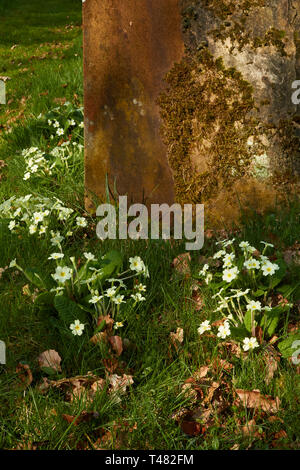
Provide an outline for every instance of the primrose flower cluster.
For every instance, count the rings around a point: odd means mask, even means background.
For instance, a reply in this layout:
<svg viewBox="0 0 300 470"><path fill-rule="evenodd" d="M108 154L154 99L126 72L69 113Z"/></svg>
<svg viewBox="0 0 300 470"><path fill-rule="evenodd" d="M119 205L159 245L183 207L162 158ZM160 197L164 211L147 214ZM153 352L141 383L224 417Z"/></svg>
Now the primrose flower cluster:
<svg viewBox="0 0 300 470"><path fill-rule="evenodd" d="M217 329L217 337L221 339L225 339L231 335L231 332L229 320L232 320L233 317L228 317ZM258 341L257 341L256 337L245 337L243 340L243 349L245 352L256 348L259 347ZM203 322L202 322L198 329L198 334L201 335L206 332L210 331L212 328L211 322L207 320Z"/></svg>
<svg viewBox="0 0 300 470"><path fill-rule="evenodd" d="M67 257L63 252L58 238L56 245L59 249L49 255L48 260L55 263L51 276L53 285L50 289L49 282L44 281L39 273L37 273L37 284L42 296L44 290L53 296L53 303L56 297L64 296L70 298L72 303L76 302L80 309L91 314L93 321L97 321L100 315L110 315L114 320L114 328L118 329L124 326L125 317L122 312L127 304L129 311L138 304L146 300L146 286L144 282L150 275L147 267L139 256L129 258L129 268L121 273L122 259L119 252L109 252L102 256L97 256L90 252L84 252L81 258ZM81 336L85 325L78 318L69 326L74 335ZM27 270L18 265L15 258L10 264L9 268L17 268L33 283L32 272L28 278Z"/></svg>
<svg viewBox="0 0 300 470"><path fill-rule="evenodd" d="M231 336L234 340L235 336L242 342L244 351L249 351L259 346L256 336L256 327L261 327L264 337L271 336L279 323L280 315L292 305L272 307L272 299L267 295L272 289L274 275L279 276L280 265L271 261L266 255L266 251L274 246L269 243L262 241L263 249L261 253L246 241L242 241L236 246L234 239L217 242L218 249L211 259L211 266L207 262L199 272L199 277L216 292L211 297L217 301L216 313L220 313L223 317L223 321L217 330L216 336L221 339L225 339ZM209 320L205 320L198 328L199 336L211 330L213 326ZM280 282L280 276L276 283Z"/></svg>
<svg viewBox="0 0 300 470"><path fill-rule="evenodd" d="M55 261L56 265L55 270L51 275L56 284L51 290L55 295L70 295L74 298L78 299L78 302L83 302L85 306L93 309L97 317L108 313L114 317L119 316L122 304L130 303L131 307L146 300L144 295L146 291L146 286L141 279L149 277L149 272L142 259L137 256L129 258L129 268L125 271L107 279L105 276L105 265L101 263L109 260L109 253L99 258L91 252L83 252L84 263L80 263L73 257L66 260L63 251L53 253L49 256L49 260ZM116 321L113 327L118 328L123 327L123 321ZM78 329L74 323L73 334L78 334ZM130 279L132 287L127 286Z"/></svg>
<svg viewBox="0 0 300 470"><path fill-rule="evenodd" d="M77 108L67 101L63 106L52 109L47 114L38 116L38 121L41 131L45 138L45 145L48 150L43 150L36 147L25 148L21 153L25 162L25 170L23 180L28 180L32 178L54 176L65 176L66 172L72 171L82 160L83 147L82 143L83 139L83 107Z"/></svg>
<svg viewBox="0 0 300 470"><path fill-rule="evenodd" d="M51 230L58 223L63 231L65 236L71 236L74 230L87 226L87 219L76 214L74 210L63 205L62 201L57 198L50 198L29 194L18 198L14 196L4 202L0 206L0 219L8 219L8 229L13 233L18 233L24 229L31 235L36 234L40 237L49 233L51 236L51 244L56 245L62 241L64 237L60 232Z"/></svg>
<svg viewBox="0 0 300 470"><path fill-rule="evenodd" d="M59 146L57 146L48 152L44 152L36 147L32 147L28 149L24 149L21 154L24 158L26 167L24 173L23 180L28 180L33 177L39 177L56 176L71 170L75 167L76 163L82 160L83 145L75 141L75 142L66 141Z"/></svg>
<svg viewBox="0 0 300 470"><path fill-rule="evenodd" d="M213 256L213 260L218 260L218 264L222 263L222 280L229 284L238 278L239 274L243 275L241 271L246 270L250 276L254 277L261 273L264 277L273 275L280 267L275 263L272 263L265 254L268 247L273 247L273 245L262 241L261 243L265 245L262 254L254 247L250 245L246 240L239 243L239 246L241 253L239 254L235 252L234 243L234 239L231 240L224 240L216 243L223 249L217 251ZM206 283L209 284L213 279L213 274L209 271L210 267L208 264L205 264L199 274L199 276L204 278ZM241 262L241 258L243 258L242 264Z"/></svg>

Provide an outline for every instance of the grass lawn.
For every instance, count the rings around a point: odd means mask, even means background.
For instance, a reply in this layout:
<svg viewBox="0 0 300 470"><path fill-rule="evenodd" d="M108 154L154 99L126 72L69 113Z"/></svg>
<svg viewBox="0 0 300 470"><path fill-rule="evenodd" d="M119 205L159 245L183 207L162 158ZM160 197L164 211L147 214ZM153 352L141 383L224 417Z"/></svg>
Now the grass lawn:
<svg viewBox="0 0 300 470"><path fill-rule="evenodd" d="M0 449L176 449L180 450L235 449L300 449L300 395L299 366L291 361L291 344L282 342L291 336L299 341L300 205L296 198L264 215L253 213L244 214L240 226L231 230L207 231L203 250L186 255L184 242L146 241L101 241L96 237L95 220L85 213L83 201L82 57L81 0L48 1L2 0L0 7L0 79L6 76L7 106L0 104L0 339L6 343L7 365L0 365ZM222 278L221 254L213 257L223 247L215 242L232 237L236 240L226 247L229 270L236 265L240 274L230 283ZM229 307L220 308L220 299L232 295L230 288L250 291L229 301ZM270 275L264 272L262 254L268 254L270 264L280 268ZM149 270L148 278L142 264L130 269L129 258L140 257ZM84 327L81 335L73 335L70 327L78 318ZM246 308L251 301L259 304L254 323ZM244 337L256 337L257 345L253 350L245 350ZM243 240L258 249L253 254L239 246ZM259 269L244 266L245 257L259 263ZM124 286L107 278L118 279L122 270ZM119 306L115 300L121 291L125 298ZM110 301L107 289L117 286ZM10 198L14 198L7 209L1 205ZM231 334L221 334L229 323ZM235 319L224 323L230 311ZM59 254L57 260L49 259L54 252ZM275 246L264 248L262 240ZM88 260L89 252L96 258ZM101 260L109 252L108 260Z"/></svg>

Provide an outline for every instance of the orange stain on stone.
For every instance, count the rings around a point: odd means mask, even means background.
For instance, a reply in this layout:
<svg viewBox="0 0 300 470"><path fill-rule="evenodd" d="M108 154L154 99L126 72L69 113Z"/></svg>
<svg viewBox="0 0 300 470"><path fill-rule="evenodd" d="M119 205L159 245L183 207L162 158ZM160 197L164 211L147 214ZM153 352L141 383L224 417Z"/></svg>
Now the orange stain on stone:
<svg viewBox="0 0 300 470"><path fill-rule="evenodd" d="M164 77L176 62L180 61L184 53L184 45L181 30L181 20L179 0L87 0L83 5L84 19L84 75L85 103L85 185L87 193L87 209L93 209L93 194L103 200L105 196L105 179L107 174L111 187L116 183L117 190L120 195L128 195L129 202L163 203L174 203L174 185L172 173L167 161L166 148L162 140L160 132L161 123L157 98L164 87Z"/></svg>

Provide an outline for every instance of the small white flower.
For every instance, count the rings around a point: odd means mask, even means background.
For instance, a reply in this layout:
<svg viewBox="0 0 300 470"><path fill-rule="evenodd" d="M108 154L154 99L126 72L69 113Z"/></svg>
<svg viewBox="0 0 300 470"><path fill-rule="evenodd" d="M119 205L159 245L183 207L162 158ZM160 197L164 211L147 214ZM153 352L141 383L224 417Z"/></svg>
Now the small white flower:
<svg viewBox="0 0 300 470"><path fill-rule="evenodd" d="M205 276L207 271L208 271L209 267L209 266L208 264L204 264L203 268L202 269L199 273L199 276Z"/></svg>
<svg viewBox="0 0 300 470"><path fill-rule="evenodd" d="M208 274L207 275L205 279L205 282L207 285L212 281L213 277L214 276L210 273Z"/></svg>
<svg viewBox="0 0 300 470"><path fill-rule="evenodd" d="M44 217L43 213L41 212L34 212L33 216L33 220L34 224L38 224L43 221Z"/></svg>
<svg viewBox="0 0 300 470"><path fill-rule="evenodd" d="M47 258L50 260L56 260L61 259L65 256L64 255L63 253L53 253Z"/></svg>
<svg viewBox="0 0 300 470"><path fill-rule="evenodd" d="M9 224L8 225L9 230L11 231L16 227L16 223L15 220L11 220Z"/></svg>
<svg viewBox="0 0 300 470"><path fill-rule="evenodd" d="M226 254L225 250L219 250L218 252L214 254L213 259L218 259L225 255Z"/></svg>
<svg viewBox="0 0 300 470"><path fill-rule="evenodd" d="M264 244L266 248L269 247L274 248L274 245L273 244L262 241L260 243Z"/></svg>
<svg viewBox="0 0 300 470"><path fill-rule="evenodd" d="M237 267L236 267L229 269L225 269L223 272L223 274L222 279L227 282L231 282L233 280L237 277L238 273L239 272Z"/></svg>
<svg viewBox="0 0 300 470"><path fill-rule="evenodd" d="M239 247L243 249L247 249L249 247L249 243L246 241L242 241L239 245Z"/></svg>
<svg viewBox="0 0 300 470"><path fill-rule="evenodd" d="M39 232L40 235L45 234L47 230L48 227L46 226L41 226Z"/></svg>
<svg viewBox="0 0 300 470"><path fill-rule="evenodd" d="M145 297L144 298L140 292L138 292L134 294L131 294L131 297L137 302L141 302L146 300Z"/></svg>
<svg viewBox="0 0 300 470"><path fill-rule="evenodd" d="M239 298L246 295L250 292L250 289L246 289L245 291L242 291L238 289L231 289L232 292L236 292L234 293L236 294L232 295L232 298Z"/></svg>
<svg viewBox="0 0 300 470"><path fill-rule="evenodd" d="M224 267L231 267L234 259L235 257L236 256L232 253L228 254L226 254L223 261Z"/></svg>
<svg viewBox="0 0 300 470"><path fill-rule="evenodd" d="M64 290L64 287L62 286L58 286L56 287L51 289L50 292L53 292L59 295L60 294L62 294Z"/></svg>
<svg viewBox="0 0 300 470"><path fill-rule="evenodd" d="M224 339L231 334L230 330L230 326L228 322L226 321L225 320L224 324L219 326L217 336L221 338L222 339Z"/></svg>
<svg viewBox="0 0 300 470"><path fill-rule="evenodd" d="M72 120L69 120L69 124L72 126L75 126L76 124L75 120L74 119L70 119Z"/></svg>
<svg viewBox="0 0 300 470"><path fill-rule="evenodd" d="M224 246L222 247L225 248L230 245L235 241L235 238L234 238L230 240L225 239L220 241L215 244L220 245Z"/></svg>
<svg viewBox="0 0 300 470"><path fill-rule="evenodd" d="M245 351L252 350L257 347L259 347L259 345L256 338L254 337L250 337L252 338L245 338L243 341L243 350Z"/></svg>
<svg viewBox="0 0 300 470"><path fill-rule="evenodd" d="M16 259L14 259L10 262L9 267L10 268L12 268L17 266Z"/></svg>
<svg viewBox="0 0 300 470"><path fill-rule="evenodd" d="M84 122L80 122L79 125L80 128L83 128L84 126Z"/></svg>
<svg viewBox="0 0 300 470"><path fill-rule="evenodd" d="M115 304L120 305L122 303L126 303L122 300L124 299L124 295L118 294L118 295L112 298L112 300Z"/></svg>
<svg viewBox="0 0 300 470"><path fill-rule="evenodd" d="M110 287L112 288L108 288L105 294L106 297L113 298L115 296L117 288L115 287Z"/></svg>
<svg viewBox="0 0 300 470"><path fill-rule="evenodd" d="M65 237L61 236L59 232L55 232L57 233L55 235L52 231L51 233L53 236L50 240L52 245L55 246L59 246L61 242L64 238Z"/></svg>
<svg viewBox="0 0 300 470"><path fill-rule="evenodd" d="M60 125L58 121L56 119L53 123L53 127L55 128L59 128Z"/></svg>
<svg viewBox="0 0 300 470"><path fill-rule="evenodd" d="M248 270L253 269L259 269L260 267L260 262L257 260L253 258L249 258L251 259L245 261L244 264L244 265Z"/></svg>
<svg viewBox="0 0 300 470"><path fill-rule="evenodd" d="M262 272L264 276L273 275L278 268L279 270L279 266L278 265L274 263L274 264L268 261L269 262L265 262L262 266Z"/></svg>
<svg viewBox="0 0 300 470"><path fill-rule="evenodd" d="M56 269L55 274L52 275L52 276L57 282L64 283L72 277L72 272L74 271L70 268L65 266L65 267L58 266Z"/></svg>
<svg viewBox="0 0 300 470"><path fill-rule="evenodd" d="M95 260L95 257L92 253L88 252L90 253L85 252L84 254L85 258L89 261L91 261Z"/></svg>
<svg viewBox="0 0 300 470"><path fill-rule="evenodd" d="M114 324L114 328L116 329L120 328L124 326L123 322L117 322Z"/></svg>
<svg viewBox="0 0 300 470"><path fill-rule="evenodd" d="M89 301L89 303L95 304L99 302L103 297L104 296L100 295L96 294L97 295L93 295L93 296Z"/></svg>
<svg viewBox="0 0 300 470"><path fill-rule="evenodd" d="M252 301L254 300L250 301L247 305L247 310L250 311L261 311L262 305L261 307L261 302L259 301Z"/></svg>
<svg viewBox="0 0 300 470"><path fill-rule="evenodd" d="M86 227L87 226L87 222L85 218L83 217L76 217L76 220L77 226L84 227Z"/></svg>
<svg viewBox="0 0 300 470"><path fill-rule="evenodd" d="M145 267L144 263L140 257L136 256L137 257L133 257L129 258L130 268L132 271L141 272L145 271Z"/></svg>
<svg viewBox="0 0 300 470"><path fill-rule="evenodd" d="M84 324L80 323L80 321L76 319L74 323L70 325L70 328L73 334L74 335L81 336L83 332L84 328Z"/></svg>
<svg viewBox="0 0 300 470"><path fill-rule="evenodd" d="M31 175L31 173L30 172L26 172L24 175L23 180L25 180L25 181L29 179L30 179Z"/></svg>
<svg viewBox="0 0 300 470"><path fill-rule="evenodd" d="M31 167L31 171L32 173L36 173L38 170L38 165L34 164L36 165L34 165Z"/></svg>
<svg viewBox="0 0 300 470"><path fill-rule="evenodd" d="M197 330L199 335L200 335L207 331L211 330L211 326L209 321L207 320L203 322L202 322Z"/></svg>
<svg viewBox="0 0 300 470"><path fill-rule="evenodd" d="M60 136L64 134L64 130L62 128L58 128L60 129L57 129L56 133L59 137Z"/></svg>
<svg viewBox="0 0 300 470"><path fill-rule="evenodd" d="M219 302L218 307L215 311L216 312L222 311L223 310L227 308L229 307L227 306L229 306L227 301L224 298L223 300Z"/></svg>
<svg viewBox="0 0 300 470"><path fill-rule="evenodd" d="M260 256L261 264L262 266L269 262L269 258L267 256L263 255Z"/></svg>
<svg viewBox="0 0 300 470"><path fill-rule="evenodd" d="M141 283L140 283L136 285L135 288L137 290L140 292L145 292L146 290L146 286Z"/></svg>
<svg viewBox="0 0 300 470"><path fill-rule="evenodd" d="M33 224L32 223L29 227L29 233L32 234L36 233L37 231L37 225Z"/></svg>

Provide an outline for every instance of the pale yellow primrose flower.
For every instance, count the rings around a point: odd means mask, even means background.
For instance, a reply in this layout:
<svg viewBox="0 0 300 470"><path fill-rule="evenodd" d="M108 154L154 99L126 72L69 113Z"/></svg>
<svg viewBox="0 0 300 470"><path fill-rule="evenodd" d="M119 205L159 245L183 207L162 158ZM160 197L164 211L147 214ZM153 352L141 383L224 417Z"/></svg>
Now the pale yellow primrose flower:
<svg viewBox="0 0 300 470"><path fill-rule="evenodd" d="M53 279L60 283L64 283L71 278L73 270L70 268L66 266L64 267L58 266L56 269L55 274L52 274Z"/></svg>
<svg viewBox="0 0 300 470"><path fill-rule="evenodd" d="M83 332L84 328L84 324L81 324L79 320L75 320L75 322L69 326L73 334L74 335L81 336Z"/></svg>
<svg viewBox="0 0 300 470"><path fill-rule="evenodd" d="M197 330L199 335L200 335L207 331L211 330L211 326L209 321L207 320L203 322L202 322Z"/></svg>
<svg viewBox="0 0 300 470"><path fill-rule="evenodd" d="M270 262L265 262L262 267L262 272L264 276L272 275L276 272L275 271L279 269L279 267L278 265L274 263L274 264Z"/></svg>
<svg viewBox="0 0 300 470"><path fill-rule="evenodd" d="M222 279L227 282L231 282L233 280L237 277L238 273L239 272L237 267L236 267L229 269L225 269L223 272L223 274Z"/></svg>
<svg viewBox="0 0 300 470"><path fill-rule="evenodd" d="M247 310L250 311L261 311L262 308L261 303L260 301L250 301L247 305Z"/></svg>
<svg viewBox="0 0 300 470"><path fill-rule="evenodd" d="M254 337L250 337L252 338L245 338L243 341L243 350L246 351L256 349L254 348L259 347L259 345L256 338Z"/></svg>

